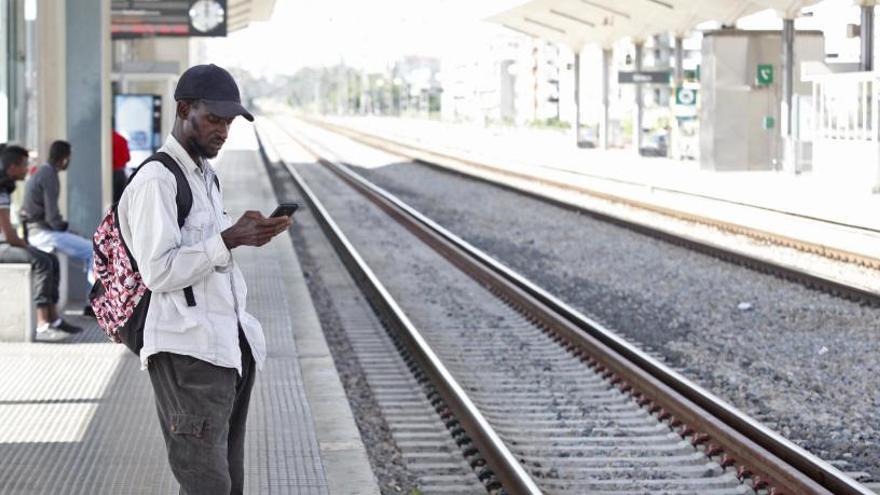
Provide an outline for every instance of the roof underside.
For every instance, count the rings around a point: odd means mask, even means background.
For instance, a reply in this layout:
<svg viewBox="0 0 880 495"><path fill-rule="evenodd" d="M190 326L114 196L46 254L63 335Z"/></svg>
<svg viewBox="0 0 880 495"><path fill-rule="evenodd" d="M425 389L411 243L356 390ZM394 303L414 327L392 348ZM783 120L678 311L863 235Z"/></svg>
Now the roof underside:
<svg viewBox="0 0 880 495"><path fill-rule="evenodd" d="M229 0L227 3L227 32L234 32L245 28L252 22L269 20L275 4L275 0Z"/></svg>
<svg viewBox="0 0 880 495"><path fill-rule="evenodd" d="M708 21L732 23L742 16L772 8L787 17L794 17L802 7L815 3L819 0L532 0L487 19L524 34L564 44L577 51L589 43L595 43L608 48L615 42L626 37L641 39L664 32L686 33L701 23Z"/></svg>

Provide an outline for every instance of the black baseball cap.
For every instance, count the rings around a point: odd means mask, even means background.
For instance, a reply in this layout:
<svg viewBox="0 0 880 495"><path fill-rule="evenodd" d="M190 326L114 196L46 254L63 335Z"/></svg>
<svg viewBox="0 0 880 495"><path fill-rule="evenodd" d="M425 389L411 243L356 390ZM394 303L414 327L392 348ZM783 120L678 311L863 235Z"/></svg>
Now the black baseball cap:
<svg viewBox="0 0 880 495"><path fill-rule="evenodd" d="M230 118L240 115L252 122L255 118L241 104L239 88L229 72L213 63L206 65L196 65L186 70L179 78L174 95L175 100L201 100L210 112L222 118Z"/></svg>

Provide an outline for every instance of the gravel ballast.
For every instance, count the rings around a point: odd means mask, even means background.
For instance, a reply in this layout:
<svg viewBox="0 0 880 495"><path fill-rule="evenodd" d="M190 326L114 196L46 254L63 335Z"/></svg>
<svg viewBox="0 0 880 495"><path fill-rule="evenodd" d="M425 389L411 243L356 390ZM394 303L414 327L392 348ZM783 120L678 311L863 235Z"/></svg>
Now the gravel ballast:
<svg viewBox="0 0 880 495"><path fill-rule="evenodd" d="M873 479L880 479L880 398L877 375L880 341L876 334L880 309L866 307L663 242L520 194L389 157L387 166L377 166L375 152L367 152L372 163L358 171L448 228L610 328L660 355L673 367L808 450L850 472L868 472ZM361 147L348 141L339 156L357 166Z"/></svg>
<svg viewBox="0 0 880 495"><path fill-rule="evenodd" d="M414 164L404 164L358 171L451 230L611 328L652 349L690 377L822 458L850 463L841 467L848 471L865 471L880 479L880 399L877 374L880 341L876 334L880 309L869 308L647 237L528 197Z"/></svg>

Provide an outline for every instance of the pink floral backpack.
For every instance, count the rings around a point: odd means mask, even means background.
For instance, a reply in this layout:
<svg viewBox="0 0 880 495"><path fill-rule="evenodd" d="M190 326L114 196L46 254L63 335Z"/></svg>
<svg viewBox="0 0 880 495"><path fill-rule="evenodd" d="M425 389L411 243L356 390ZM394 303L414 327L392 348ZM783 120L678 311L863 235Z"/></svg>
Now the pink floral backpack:
<svg viewBox="0 0 880 495"><path fill-rule="evenodd" d="M152 292L145 285L138 270L137 264L126 245L119 229L118 218L118 203L114 203L108 210L93 237L94 260L93 265L96 281L89 296L89 300L99 325L113 342L123 343L137 355L143 345L143 331ZM178 227L182 227L192 207L193 200L191 188L180 167L171 156L163 152L158 152L143 162L132 174L128 181L130 183L141 168L149 162L158 161L174 174L177 184L176 198ZM191 286L184 289L187 305L196 306Z"/></svg>

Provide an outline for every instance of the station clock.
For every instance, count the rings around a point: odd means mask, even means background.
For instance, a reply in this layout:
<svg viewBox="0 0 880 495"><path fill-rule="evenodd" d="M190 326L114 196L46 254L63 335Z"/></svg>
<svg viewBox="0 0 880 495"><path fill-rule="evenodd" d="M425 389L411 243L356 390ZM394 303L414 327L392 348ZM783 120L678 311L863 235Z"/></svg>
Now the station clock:
<svg viewBox="0 0 880 495"><path fill-rule="evenodd" d="M207 33L212 31L221 25L224 21L225 12L223 6L215 0L198 0L192 6L189 11L190 20L193 27L200 32Z"/></svg>

